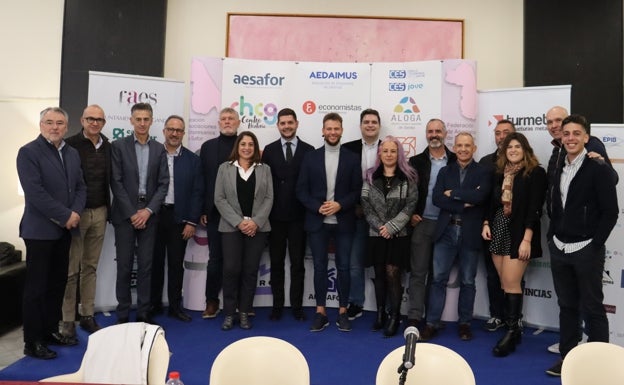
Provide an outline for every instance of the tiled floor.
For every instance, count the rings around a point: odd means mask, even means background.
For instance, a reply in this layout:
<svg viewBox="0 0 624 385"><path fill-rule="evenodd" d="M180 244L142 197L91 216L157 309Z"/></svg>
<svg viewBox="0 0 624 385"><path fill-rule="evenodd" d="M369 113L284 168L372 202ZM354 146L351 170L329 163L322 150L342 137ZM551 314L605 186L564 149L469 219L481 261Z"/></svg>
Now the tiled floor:
<svg viewBox="0 0 624 385"><path fill-rule="evenodd" d="M22 327L20 326L5 334L0 336L0 371L23 357L23 334Z"/></svg>

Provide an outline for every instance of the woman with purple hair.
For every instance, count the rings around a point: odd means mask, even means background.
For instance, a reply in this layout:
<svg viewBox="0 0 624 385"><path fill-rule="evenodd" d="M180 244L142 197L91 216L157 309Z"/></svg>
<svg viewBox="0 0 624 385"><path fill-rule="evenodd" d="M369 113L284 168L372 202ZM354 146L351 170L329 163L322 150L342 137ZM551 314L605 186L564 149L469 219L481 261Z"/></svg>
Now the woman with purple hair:
<svg viewBox="0 0 624 385"><path fill-rule="evenodd" d="M396 335L400 322L400 307L402 300L402 273L409 268L410 239L407 225L414 210L418 196L416 182L417 177L416 172L408 163L401 143L394 136L386 136L379 145L378 156L375 166L367 171L366 178L363 184L361 202L366 219L370 226L367 265L375 268L375 291L378 313L372 328L375 331L384 329L384 336L388 337ZM390 317L386 312L386 301L389 297Z"/></svg>

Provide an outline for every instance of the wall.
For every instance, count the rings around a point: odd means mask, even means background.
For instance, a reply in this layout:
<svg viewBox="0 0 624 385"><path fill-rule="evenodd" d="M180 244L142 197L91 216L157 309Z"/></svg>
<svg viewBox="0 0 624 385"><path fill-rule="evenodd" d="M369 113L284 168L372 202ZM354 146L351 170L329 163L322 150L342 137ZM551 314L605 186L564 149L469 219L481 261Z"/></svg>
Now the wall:
<svg viewBox="0 0 624 385"><path fill-rule="evenodd" d="M3 4L0 14L0 50L4 58L0 61L0 115L2 119L1 125L4 132L2 136L3 149L0 153L0 179L2 188L0 192L0 240L14 243L18 249L25 250L24 245L18 234L18 228L23 209L24 201L22 196L18 195L18 181L16 169L16 158L19 148L24 144L36 138L39 133L39 112L48 106L58 105L60 83L63 0L25 0L15 1L2 0Z"/></svg>
<svg viewBox="0 0 624 385"><path fill-rule="evenodd" d="M190 61L193 56L223 56L225 51L227 12L374 16L464 19L464 58L478 61L478 87L482 89L520 87L523 83L523 6L520 0L444 0L432 1L428 0L344 1L318 0L313 2L296 0L236 0L230 1L168 0L167 31L165 50L165 77L184 80L188 83L190 75ZM60 87L61 49L64 0L20 0L4 5L0 14L0 51L6 55L0 66L0 115L3 119L5 151L0 152L0 160L4 166L0 171L0 177L4 187L0 193L0 232L2 240L14 243L19 248L24 250L23 242L18 238L18 227L23 207L23 198L17 194L18 186L15 160L18 148L38 135L38 112L49 105L57 105ZM184 113L188 115L188 99Z"/></svg>

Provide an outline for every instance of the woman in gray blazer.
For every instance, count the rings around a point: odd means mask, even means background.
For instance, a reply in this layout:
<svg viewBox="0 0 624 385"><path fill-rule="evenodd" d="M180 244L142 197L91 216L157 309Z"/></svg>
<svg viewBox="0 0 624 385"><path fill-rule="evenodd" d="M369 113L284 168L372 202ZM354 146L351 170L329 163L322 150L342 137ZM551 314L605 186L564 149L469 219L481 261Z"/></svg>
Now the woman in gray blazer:
<svg viewBox="0 0 624 385"><path fill-rule="evenodd" d="M244 131L239 134L233 148L229 161L220 165L216 179L215 194L215 204L221 216L218 229L222 236L223 254L223 293L225 318L221 330L229 330L233 327L235 311L239 309L240 328L248 329L252 327L249 316L253 303L259 264L270 230L269 216L273 201L273 191L271 171L268 165L262 164L258 140L252 132Z"/></svg>

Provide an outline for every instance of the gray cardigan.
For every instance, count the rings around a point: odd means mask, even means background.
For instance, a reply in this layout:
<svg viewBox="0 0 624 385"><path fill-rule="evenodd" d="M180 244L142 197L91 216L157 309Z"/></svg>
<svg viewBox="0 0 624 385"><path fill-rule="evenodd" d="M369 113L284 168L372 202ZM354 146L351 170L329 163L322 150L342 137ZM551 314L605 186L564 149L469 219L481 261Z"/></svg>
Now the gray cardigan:
<svg viewBox="0 0 624 385"><path fill-rule="evenodd" d="M218 228L219 232L234 232L239 231L238 226L243 220L243 215L238 200L236 185L236 181L238 170L231 161L220 164L216 178L214 203L221 216ZM265 164L257 164L255 168L255 189L251 219L255 222L260 232L269 232L271 229L268 218L273 204L273 189L271 172L269 166Z"/></svg>
<svg viewBox="0 0 624 385"><path fill-rule="evenodd" d="M405 179L395 178L388 194L384 197L383 186L384 181L378 178L373 180L372 186L365 180L362 188L361 203L366 219L370 226L369 236L380 236L378 230L380 226L386 225L388 231L394 236L408 236L408 230L407 225L414 210L417 201L418 195L416 183L410 183Z"/></svg>

